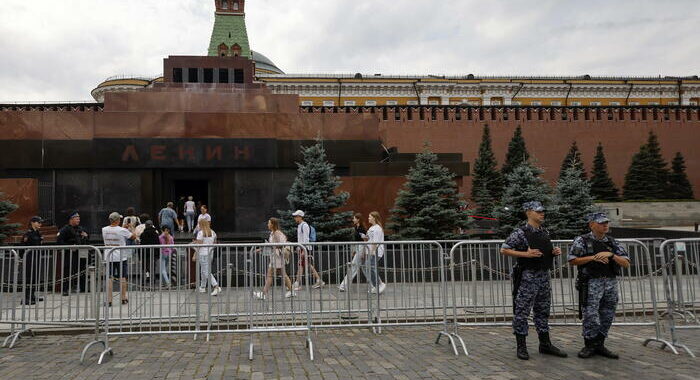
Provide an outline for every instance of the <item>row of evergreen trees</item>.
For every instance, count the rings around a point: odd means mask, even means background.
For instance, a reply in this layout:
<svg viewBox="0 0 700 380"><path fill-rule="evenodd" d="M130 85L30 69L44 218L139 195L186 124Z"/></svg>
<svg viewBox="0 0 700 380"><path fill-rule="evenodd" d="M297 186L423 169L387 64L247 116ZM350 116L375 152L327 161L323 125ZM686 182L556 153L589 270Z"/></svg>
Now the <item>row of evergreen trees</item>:
<svg viewBox="0 0 700 380"><path fill-rule="evenodd" d="M685 162L681 152L676 153L669 171L663 158L656 135L651 131L647 141L634 156L626 177L623 189L624 200L694 199L693 190L685 171ZM530 159L520 127L517 128L509 144L506 159L500 171L497 168L497 162L491 146L490 128L485 125L478 156L474 164L474 171L471 198L478 206L477 213L481 215L490 215L504 190L505 183L504 178L516 168ZM600 201L618 201L622 199L618 189L610 177L602 144L599 143L596 150L590 182L590 191L594 199ZM587 174L585 170L580 150L574 140L562 163L559 175L562 180L567 169L574 166L580 174L582 179L587 179Z"/></svg>
<svg viewBox="0 0 700 380"><path fill-rule="evenodd" d="M570 238L586 230L585 215L595 210L594 201L620 201L619 191L610 177L602 144L597 147L590 180L586 173L578 146L574 141L562 163L558 179L553 189L541 176L543 171L534 164L526 147L521 128L517 128L509 144L505 162L500 170L493 152L489 126L485 126L478 156L474 164L472 199L478 206L476 214L496 217L499 221L501 235L506 235L523 220L522 204L527 201L539 200L548 207L548 226L555 237ZM464 210L465 203L451 172L437 162L437 157L427 146L418 156L398 194L387 225L394 240L435 239L454 239L471 224ZM336 212L349 199L349 193L336 191L341 181L334 173L334 165L328 162L321 141L314 145L302 148L303 162L298 163L298 173L287 198L292 209L278 211L288 236L295 236L294 226L290 216L294 209L303 209L307 214L307 220L316 228L318 241L347 239L351 231L348 224L351 216L350 212ZM634 157L625 181L624 199L693 199L693 192L685 171L685 163L680 152L674 158L671 171L666 170L656 135L650 132L648 140Z"/></svg>

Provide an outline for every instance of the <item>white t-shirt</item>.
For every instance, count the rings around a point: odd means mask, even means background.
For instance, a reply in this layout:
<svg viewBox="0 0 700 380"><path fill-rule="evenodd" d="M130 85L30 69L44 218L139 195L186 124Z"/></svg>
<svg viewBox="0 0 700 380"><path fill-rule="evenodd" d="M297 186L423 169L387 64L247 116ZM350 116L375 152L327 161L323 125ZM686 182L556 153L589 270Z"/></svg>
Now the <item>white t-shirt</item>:
<svg viewBox="0 0 700 380"><path fill-rule="evenodd" d="M199 224L199 221L204 220L211 222L211 218L210 214L206 213L207 214L200 214L198 217L197 221Z"/></svg>
<svg viewBox="0 0 700 380"><path fill-rule="evenodd" d="M297 242L301 244L310 242L310 227L307 222L303 221L302 222L298 224L297 231ZM307 250L309 251L313 250L313 246L306 246Z"/></svg>
<svg viewBox="0 0 700 380"><path fill-rule="evenodd" d="M208 237L205 237L203 231L199 231L197 234L196 240L201 242L201 244L214 244L216 240L216 234L212 229L212 236ZM208 255L210 251L214 250L214 248L212 247L204 247L199 249L198 254L201 255Z"/></svg>
<svg viewBox="0 0 700 380"><path fill-rule="evenodd" d="M132 232L125 228L118 226L107 226L102 228L102 234L105 247L121 247L126 246L126 240L132 236ZM115 249L105 248L104 255L104 260L108 262L126 261L128 257L126 250Z"/></svg>
<svg viewBox="0 0 700 380"><path fill-rule="evenodd" d="M195 208L196 206L194 201L186 201L185 204L185 212L195 212Z"/></svg>
<svg viewBox="0 0 700 380"><path fill-rule="evenodd" d="M384 242L384 233L382 228L378 224L374 224L367 232L368 238L368 243L375 243ZM382 258L384 254L385 249L383 244L379 244L376 248L376 253L378 258ZM373 253L375 248L373 245L370 245L370 253Z"/></svg>

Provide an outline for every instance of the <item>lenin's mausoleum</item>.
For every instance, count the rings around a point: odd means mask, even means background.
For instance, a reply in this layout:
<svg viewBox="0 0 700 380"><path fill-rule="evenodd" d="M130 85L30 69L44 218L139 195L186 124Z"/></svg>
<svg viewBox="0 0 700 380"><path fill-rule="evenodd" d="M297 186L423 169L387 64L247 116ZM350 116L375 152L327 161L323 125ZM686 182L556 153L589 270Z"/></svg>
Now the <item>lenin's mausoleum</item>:
<svg viewBox="0 0 700 380"><path fill-rule="evenodd" d="M0 190L22 207L13 217L22 222L35 213L62 225L71 211L80 210L84 226L96 233L106 222L109 212L130 207L152 214L181 195L192 195L210 205L216 230L240 237L258 236L267 218L288 207L286 194L295 176L301 146L321 137L343 183L342 188L352 194L347 208L365 213L375 209L385 214L391 207L413 157L428 141L446 165L457 174L463 192L470 192L470 167L476 157L484 123L490 125L496 157L502 163L508 143L516 127L521 125L529 150L550 181L555 179L569 146L575 140L582 151L584 163L589 170L597 144L602 141L613 179L620 188L633 155L646 140L650 129L658 135L667 162L678 150L685 155L688 175L695 189L700 189L700 137L700 81L697 77L599 78L586 75L567 77L488 77L469 74L457 77L427 76L402 77L373 74L330 75L288 75L249 45L245 26L245 0L216 0L215 21L207 56L171 56L164 59L162 76L155 78L119 78L107 80L92 91L95 104L0 105Z"/></svg>

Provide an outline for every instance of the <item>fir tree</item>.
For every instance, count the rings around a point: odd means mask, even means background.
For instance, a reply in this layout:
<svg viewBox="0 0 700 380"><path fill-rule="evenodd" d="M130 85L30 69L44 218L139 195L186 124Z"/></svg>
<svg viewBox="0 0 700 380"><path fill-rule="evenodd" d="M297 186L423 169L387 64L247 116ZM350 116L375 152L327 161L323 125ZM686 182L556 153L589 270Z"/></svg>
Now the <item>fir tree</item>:
<svg viewBox="0 0 700 380"><path fill-rule="evenodd" d="M628 173L626 174L624 188L624 198L627 200L650 199L666 199L668 186L668 171L662 156L658 140L654 133L650 131L647 143L640 148L639 152L634 155Z"/></svg>
<svg viewBox="0 0 700 380"><path fill-rule="evenodd" d="M562 239L570 239L588 231L588 226L585 216L594 211L593 198L590 193L591 186L588 180L582 177L581 169L574 161L571 166L565 169L562 175L557 182L554 196L555 206L552 213L548 214L547 224L550 225L555 237Z"/></svg>
<svg viewBox="0 0 700 380"><path fill-rule="evenodd" d="M540 176L543 171L539 168L535 167L528 162L524 162L505 177L506 184L503 195L493 214L499 221L499 233L501 237L506 237L517 227L521 224L525 217L522 207L525 202L534 201L540 201L546 208L553 204L550 187Z"/></svg>
<svg viewBox="0 0 700 380"><path fill-rule="evenodd" d="M335 193L341 182L339 178L333 174L335 165L327 161L325 150L320 140L315 144L308 147L302 147L303 162L297 163L298 173L289 191L287 198L291 210L277 210L285 233L291 241L296 239L296 226L291 215L297 209L305 212L305 221L315 228L317 235L317 241L345 241L350 233L350 225L351 212L336 212L337 208L344 206L350 195L346 192Z"/></svg>
<svg viewBox="0 0 700 380"><path fill-rule="evenodd" d="M501 171L504 177L511 172L523 163L529 162L529 154L526 148L525 141L522 135L522 130L520 126L518 126L515 131L513 137L509 143L505 161Z"/></svg>
<svg viewBox="0 0 700 380"><path fill-rule="evenodd" d="M497 163L492 148L489 126L484 125L482 140L479 149L479 154L474 164L474 172L471 192L473 201L477 204L478 208L476 212L479 215L488 216L492 211L496 200L500 198L503 188L503 180L501 175L497 168Z"/></svg>
<svg viewBox="0 0 700 380"><path fill-rule="evenodd" d="M4 242L8 237L12 236L16 232L20 225L12 223L8 223L8 215L14 211L19 207L8 200L2 200L4 194L0 192L0 243Z"/></svg>
<svg viewBox="0 0 700 380"><path fill-rule="evenodd" d="M399 191L388 228L393 231L392 240L435 240L454 239L460 235L458 230L468 227L468 215L460 210L463 205L453 173L443 166L437 163L437 155L431 152L426 145L424 152L417 154L414 166L408 171L407 181Z"/></svg>
<svg viewBox="0 0 700 380"><path fill-rule="evenodd" d="M606 159L604 155L602 143L599 143L596 150L596 153L593 164L593 169L591 179L591 194L596 200L603 201L620 201L619 190L618 190L611 178L608 171Z"/></svg>
<svg viewBox="0 0 700 380"><path fill-rule="evenodd" d="M669 177L668 199L694 199L694 195L692 186L687 176L685 162L683 155L679 152L677 152L672 162L672 171Z"/></svg>
<svg viewBox="0 0 700 380"><path fill-rule="evenodd" d="M564 173L571 165L575 165L579 170L581 174L582 178L587 178L585 168L581 157L581 153L577 145L576 141L573 142L569 150L562 163L560 171L559 178L563 178L562 177Z"/></svg>

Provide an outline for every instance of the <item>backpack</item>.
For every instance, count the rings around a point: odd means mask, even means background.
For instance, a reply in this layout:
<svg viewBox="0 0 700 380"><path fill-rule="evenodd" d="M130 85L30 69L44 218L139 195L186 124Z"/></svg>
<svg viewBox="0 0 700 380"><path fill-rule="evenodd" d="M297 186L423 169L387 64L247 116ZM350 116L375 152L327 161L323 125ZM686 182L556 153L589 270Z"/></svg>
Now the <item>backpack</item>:
<svg viewBox="0 0 700 380"><path fill-rule="evenodd" d="M309 242L316 242L317 240L316 231L314 227L310 225L309 226L310 231L309 234Z"/></svg>

